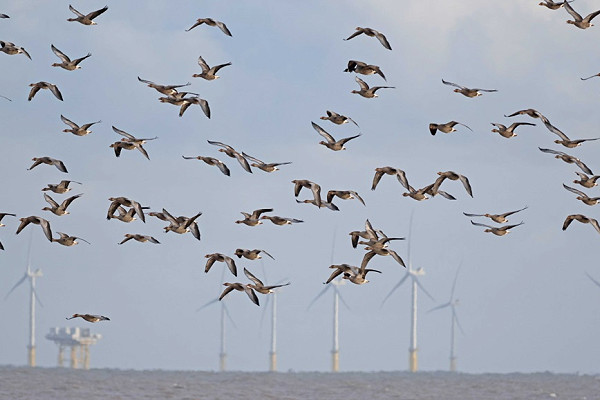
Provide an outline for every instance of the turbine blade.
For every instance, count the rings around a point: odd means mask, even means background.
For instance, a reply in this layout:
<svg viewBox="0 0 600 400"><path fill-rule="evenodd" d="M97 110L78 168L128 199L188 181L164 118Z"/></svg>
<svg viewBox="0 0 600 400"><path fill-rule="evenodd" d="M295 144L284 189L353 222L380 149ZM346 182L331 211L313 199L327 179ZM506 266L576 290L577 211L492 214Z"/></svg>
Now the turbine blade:
<svg viewBox="0 0 600 400"><path fill-rule="evenodd" d="M458 317L455 310L454 306L452 306L453 319L456 321L457 325L458 326L460 330L463 335L466 335L458 319Z"/></svg>
<svg viewBox="0 0 600 400"><path fill-rule="evenodd" d="M318 299L328 290L333 286L328 284L312 301L307 308L307 312L310 308L316 301Z"/></svg>
<svg viewBox="0 0 600 400"><path fill-rule="evenodd" d="M457 269L456 274L454 279L453 284L451 291L450 301L452 301L454 294L455 289L457 280L460 270L462 266L462 259Z"/></svg>
<svg viewBox="0 0 600 400"><path fill-rule="evenodd" d="M403 278L396 284L384 299L381 304L381 308L387 300L394 292L397 288L401 286L404 281L410 276L410 275L408 271Z"/></svg>
<svg viewBox="0 0 600 400"><path fill-rule="evenodd" d="M23 277L14 285L4 298L4 300L6 300L12 292L28 278L28 274L26 272Z"/></svg>
<svg viewBox="0 0 600 400"><path fill-rule="evenodd" d="M427 311L427 313L440 309L442 309L451 305L451 303L449 302L444 304L443 304L439 306L434 307Z"/></svg>
<svg viewBox="0 0 600 400"><path fill-rule="evenodd" d="M589 279L595 284L599 287L600 287L600 282L594 279L589 273L585 272Z"/></svg>
<svg viewBox="0 0 600 400"><path fill-rule="evenodd" d="M351 311L351 309L344 299L339 290L335 286L335 293L337 293L339 298L342 303L346 308L349 311Z"/></svg>
<svg viewBox="0 0 600 400"><path fill-rule="evenodd" d="M44 307L40 299L39 298L39 297L36 290L32 287L31 289L33 290L34 296L36 300L42 308L43 307Z"/></svg>
<svg viewBox="0 0 600 400"><path fill-rule="evenodd" d="M214 299L206 303L200 307L196 309L196 312L200 311L208 306L217 302L218 302L218 299Z"/></svg>
<svg viewBox="0 0 600 400"><path fill-rule="evenodd" d="M412 279L415 279L416 282L418 287L429 297L432 301L436 301L435 300L427 291L422 285L419 280L415 277Z"/></svg>
<svg viewBox="0 0 600 400"><path fill-rule="evenodd" d="M231 316L225 302L222 302L222 307L224 308L226 316L227 316L229 320L232 324L235 329L237 329L235 322Z"/></svg>
<svg viewBox="0 0 600 400"><path fill-rule="evenodd" d="M408 268L410 271L412 267L411 260L411 250L412 230L412 224L414 212L414 208L411 212L409 222L409 231L407 241L407 256Z"/></svg>

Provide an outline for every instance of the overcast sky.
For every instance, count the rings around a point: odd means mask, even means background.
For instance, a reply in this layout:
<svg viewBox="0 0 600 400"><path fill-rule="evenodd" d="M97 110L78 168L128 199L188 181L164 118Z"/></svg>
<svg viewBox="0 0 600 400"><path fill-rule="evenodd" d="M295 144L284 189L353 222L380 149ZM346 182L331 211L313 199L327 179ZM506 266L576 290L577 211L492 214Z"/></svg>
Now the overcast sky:
<svg viewBox="0 0 600 400"><path fill-rule="evenodd" d="M464 333L457 336L458 369L465 372L599 372L600 290L584 273L600 279L600 236L591 226L574 222L565 233L561 228L566 215L580 213L598 219L598 207L583 204L561 186L573 184L578 168L539 151L538 146L576 155L598 174L600 142L588 142L573 150L552 143L558 137L527 115L506 119L503 114L534 107L571 138L598 138L600 78L579 80L600 71L599 27L581 30L564 22L570 17L564 9L552 11L533 1L376 1L302 1L204 2L193 1L109 2L96 0L71 4L84 14L109 5L93 27L70 21L69 2L6 1L1 11L11 17L0 21L0 39L24 47L32 56L0 54L3 79L0 93L13 101L2 100L0 212L48 218L54 231L79 236L90 242L68 248L48 241L38 226L30 225L17 236L18 218L6 217L0 230L0 294L3 298L26 270L28 243L32 236L31 267L44 271L36 289L44 307L37 307L37 363L54 367L58 348L43 337L53 327L89 327L104 338L91 349L91 367L113 368L218 370L220 308L217 303L198 312L198 308L219 296L225 282L248 282L241 271L245 266L267 284L291 281L278 296L278 368L282 371L329 371L332 340L332 290L307 309L330 275L330 263L360 265L365 250L352 248L348 232L363 229L366 219L389 236L409 237L389 246L408 262L408 244L412 266L427 271L420 281L436 301L419 294L419 369L447 370L450 348L450 310L426 311L447 301L457 268L462 263L454 295L461 301L457 311ZM383 299L406 272L390 257L375 257L368 265L383 272L368 274L370 282L360 287L349 282L339 289L350 309L340 309L340 368L344 371L407 370L408 363L411 288L405 283L382 305ZM260 371L268 369L270 307L262 294L260 308L237 290L224 298L236 327L227 321L228 370ZM25 365L28 336L28 287L23 284L0 304L2 319L0 364ZM176 216L203 213L197 220L203 239L163 232L166 222L150 217L127 224L114 219L107 222L108 197L128 196L157 212L164 208ZM459 182L445 181L441 188L457 198L454 202L439 196L420 202L402 196L404 190L393 176L384 176L375 192L370 190L375 168L386 166L402 169L416 189L433 182L439 171L453 170L469 177L475 197L469 197ZM321 185L323 196L330 189L356 190L367 203L334 199L338 212L295 202L292 179L308 179ZM178 107L157 101L161 94L138 81L137 76L162 84L183 84L209 102L212 114L209 120L195 104L180 119ZM397 87L378 91L379 98L367 99L350 92L359 88L351 74L343 72L349 59L379 65L387 77L359 76L370 84ZM233 256L235 248L264 249L276 258L262 261L238 260L237 279L219 262L205 275L205 254L219 252ZM510 223L525 223L499 238L470 223L463 213L500 213L529 207L509 219ZM219 140L266 162L293 162L270 174L254 169L251 175L206 140ZM69 207L70 215L59 217L41 209L46 206L41 188L64 179L82 182L65 195L49 194L58 201L83 192ZM246 212L269 206L275 215L305 220L290 226L234 224ZM111 130L113 125L138 137L159 137L145 145L150 161L138 151L124 151L117 159L109 145L122 138ZM338 153L323 147L310 121L315 121L337 139L362 133ZM211 65L231 62L214 82L193 77L200 55ZM50 67L59 60L50 50L52 44L74 59L92 53L76 72ZM62 132L61 114L79 124L101 120L85 138ZM474 129L431 136L427 124L456 120ZM441 79L472 87L499 90L472 99L453 92ZM364 35L345 41L359 25L384 32L393 50ZM181 156L216 156L231 168L230 178L200 161L184 160ZM64 102L43 89L28 103L29 84L40 81L58 84ZM536 123L518 128L510 140L491 132L492 124L518 122ZM63 159L68 175L44 164L28 171L33 156ZM347 115L359 123L338 126L319 119L328 109ZM232 37L206 24L185 32L200 17L226 22ZM127 232L153 235L161 244L130 242L117 246ZM91 325L80 319L65 321L73 313L105 314L112 320ZM578 0L572 6L584 15L596 10L596 1ZM594 198L600 190L580 188Z"/></svg>

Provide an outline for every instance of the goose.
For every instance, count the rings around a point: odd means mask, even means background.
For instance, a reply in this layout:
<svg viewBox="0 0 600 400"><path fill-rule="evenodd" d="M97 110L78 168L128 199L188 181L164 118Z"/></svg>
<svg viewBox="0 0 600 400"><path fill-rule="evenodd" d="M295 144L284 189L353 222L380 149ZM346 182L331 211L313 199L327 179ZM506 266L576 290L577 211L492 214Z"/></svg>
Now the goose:
<svg viewBox="0 0 600 400"><path fill-rule="evenodd" d="M10 18L7 14L1 13L0 16L0 18L5 19Z"/></svg>
<svg viewBox="0 0 600 400"><path fill-rule="evenodd" d="M230 257L220 253L211 253L204 256L208 259L205 268L205 273L208 273L211 268L215 262L225 262L231 273L235 276L237 276L237 268L234 260Z"/></svg>
<svg viewBox="0 0 600 400"><path fill-rule="evenodd" d="M541 6L544 6L548 8L548 9L555 10L563 6L563 2L559 2L557 3L552 0L544 0L538 4ZM567 2L570 3L574 0L570 1Z"/></svg>
<svg viewBox="0 0 600 400"><path fill-rule="evenodd" d="M489 218L493 221L499 223L507 223L508 221L507 217L511 215L524 210L528 208L527 206L521 209L500 214L491 214L487 213L483 214L475 214L463 212L464 215L470 217L477 217L481 216Z"/></svg>
<svg viewBox="0 0 600 400"><path fill-rule="evenodd" d="M383 247L377 246L371 247L373 246L366 246L364 250L369 250L364 256L361 265L361 269L364 269L368 263L375 255L386 256L390 256L397 262L402 266L406 268L405 264L401 257L393 250Z"/></svg>
<svg viewBox="0 0 600 400"><path fill-rule="evenodd" d="M203 161L207 164L213 166L217 166L222 173L227 176L230 176L230 171L228 167L221 161L215 158L211 157L199 156L191 157L181 156L185 159L195 159Z"/></svg>
<svg viewBox="0 0 600 400"><path fill-rule="evenodd" d="M274 210L271 208L263 208L265 209L260 209L254 210L251 214L244 212L240 212L244 215L244 219L242 220L234 221L238 224L242 223L249 226L253 226L257 225L262 224L261 217L260 219L261 214L268 212L272 212Z"/></svg>
<svg viewBox="0 0 600 400"><path fill-rule="evenodd" d="M20 218L20 224L15 234L19 234L25 227L31 223L38 225L40 225L45 235L50 242L52 242L52 233L51 229L50 224L46 219L35 216L30 216L28 217Z"/></svg>
<svg viewBox="0 0 600 400"><path fill-rule="evenodd" d="M164 228L165 233L171 231L175 233L182 234L189 232L198 240L201 240L199 229L197 224L196 219L202 215L202 212L199 212L195 215L191 217L181 216L176 218L163 208L161 213L152 213L152 215L169 222L171 224Z"/></svg>
<svg viewBox="0 0 600 400"><path fill-rule="evenodd" d="M352 119L348 117L329 110L326 111L327 116L321 116L320 119L323 120L328 120L337 125L341 125L350 121L356 125L358 128L358 124Z"/></svg>
<svg viewBox="0 0 600 400"><path fill-rule="evenodd" d="M80 317L85 320L89 322L94 323L101 321L109 321L111 320L107 317L101 315L83 314L74 314L70 317L66 318L68 320Z"/></svg>
<svg viewBox="0 0 600 400"><path fill-rule="evenodd" d="M133 239L137 241L142 243L149 242L156 244L160 244L160 242L152 236L139 234L128 234L130 233L123 235L126 237L122 241L117 244L121 245Z"/></svg>
<svg viewBox="0 0 600 400"><path fill-rule="evenodd" d="M434 192L433 189L435 182L420 189L414 189L409 183L404 173L398 175L398 178L403 187L408 191L403 193L403 197L410 197L415 200L420 201L428 199L427 195L434 196L439 194L446 198L450 200L456 200L453 196L437 188Z"/></svg>
<svg viewBox="0 0 600 400"><path fill-rule="evenodd" d="M436 194L439 192L439 188L441 184L445 179L454 180L460 180L468 194L473 198L472 190L471 186L467 177L463 175L457 173L453 171L447 171L443 172L439 172L437 173L439 176L434 183L432 190L433 193Z"/></svg>
<svg viewBox="0 0 600 400"><path fill-rule="evenodd" d="M323 145L328 148L334 151L344 150L347 148L343 146L347 143L347 142L360 136L360 134L346 138L336 141L333 137L317 124L311 121L313 127L320 135L326 139L326 141L320 141L319 144Z"/></svg>
<svg viewBox="0 0 600 400"><path fill-rule="evenodd" d="M274 257L264 250L256 249L251 250L249 249L243 249L239 248L235 250L235 255L239 258L243 257L248 259L251 260L260 259L263 257L259 254L263 253L269 257L274 260Z"/></svg>
<svg viewBox="0 0 600 400"><path fill-rule="evenodd" d="M264 163L264 162L243 152L242 151L242 156L245 158L249 159L254 162L250 164L250 166L258 168L266 172L273 172L279 170L278 166L283 165L291 164L291 162L268 163Z"/></svg>
<svg viewBox="0 0 600 400"><path fill-rule="evenodd" d="M384 175L395 175L400 183L402 183L404 187L403 181L406 182L406 177L404 171L393 167L386 166L384 167L379 167L375 169L375 174L373 179L372 184L371 190L375 190L379 182Z"/></svg>
<svg viewBox="0 0 600 400"><path fill-rule="evenodd" d="M262 281L255 277L251 272L244 268L244 273L254 284L248 285L253 289L258 292L262 294L266 294L273 293L273 289L289 285L290 282L284 284L265 286Z"/></svg>
<svg viewBox="0 0 600 400"><path fill-rule="evenodd" d="M5 224L1 223L1 220L6 216L11 216L16 217L16 214L10 213L0 213L0 227L5 226Z"/></svg>
<svg viewBox="0 0 600 400"><path fill-rule="evenodd" d="M549 131L559 136L561 140L555 140L554 143L560 144L568 148L574 148L579 146L583 143L587 141L592 141L600 139L600 138L580 139L572 140L565 134L559 129L554 126L549 122L544 122L544 124Z"/></svg>
<svg viewBox="0 0 600 400"><path fill-rule="evenodd" d="M130 208L129 210L125 210L125 208L119 205L116 210L118 213L118 215L112 215L111 218L117 219L123 222L128 223L133 221L136 220L135 216L134 216L136 213L134 208ZM145 208L147 207L142 207Z"/></svg>
<svg viewBox="0 0 600 400"><path fill-rule="evenodd" d="M113 131L118 134L124 136L124 139L121 139L121 142L117 142L109 147L114 147L116 156L119 157L121 148L127 150L138 149L149 161L149 156L146 150L141 146L148 141L157 139L159 137L149 138L138 138L122 130L112 126ZM124 144L117 144L122 143Z"/></svg>
<svg viewBox="0 0 600 400"><path fill-rule="evenodd" d="M253 303L259 306L259 302L258 298L255 293L251 284L243 284L238 282L232 283L227 282L222 284L226 287L220 296L218 300L221 301L226 295L234 290L245 292Z"/></svg>
<svg viewBox="0 0 600 400"><path fill-rule="evenodd" d="M33 88L31 89L28 97L28 101L31 101L36 94L40 89L46 89L50 90L55 97L61 101L63 101L62 95L57 86L48 82L40 81L41 82L32 83L28 85Z"/></svg>
<svg viewBox="0 0 600 400"><path fill-rule="evenodd" d="M555 158L560 159L569 164L575 163L582 171L589 175L593 175L593 172L579 159L575 157L562 152L550 149L540 148L538 147L540 151L547 153L555 154Z"/></svg>
<svg viewBox="0 0 600 400"><path fill-rule="evenodd" d="M10 42L0 41L0 51L6 53L4 54L12 55L23 54L31 60L31 56L29 54L23 47L17 46L13 43Z"/></svg>
<svg viewBox="0 0 600 400"><path fill-rule="evenodd" d="M63 122L67 125L71 127L70 129L64 129L63 132L67 133L71 133L77 136L84 136L93 132L89 129L92 125L102 122L98 121L89 123L80 126L62 115L60 117Z"/></svg>
<svg viewBox="0 0 600 400"><path fill-rule="evenodd" d="M573 220L577 220L578 222L591 224L596 230L599 234L600 232L600 226L597 220L592 218L587 217L581 214L573 214L567 216L563 224L562 229L564 231L566 230Z"/></svg>
<svg viewBox="0 0 600 400"><path fill-rule="evenodd" d="M580 180L573 180L573 183L579 184L584 187L589 188L593 188L591 187L597 186L597 181L600 177L600 175L597 175L589 176L583 173L579 172L574 172L579 176Z"/></svg>
<svg viewBox="0 0 600 400"><path fill-rule="evenodd" d="M177 88L183 87L191 85L191 83L189 82L185 84L179 85L160 85L148 80L141 79L143 78L137 77L139 81L147 84L147 86L152 88L163 94L167 95L168 96L174 95L178 93Z"/></svg>
<svg viewBox="0 0 600 400"><path fill-rule="evenodd" d="M321 200L318 202L314 199L299 200L295 199L297 203L301 203L312 204L320 208L324 207L329 209L333 211L339 211L339 209L335 204Z"/></svg>
<svg viewBox="0 0 600 400"><path fill-rule="evenodd" d="M225 153L229 157L237 159L240 164L247 172L252 173L251 167L245 157L234 149L234 148L226 144L220 142L207 140L209 144L223 147L217 151Z"/></svg>
<svg viewBox="0 0 600 400"><path fill-rule="evenodd" d="M338 197L345 200L350 199L356 199L360 201L363 205L366 205L364 201L357 192L348 190L329 190L327 194L327 202L331 203L334 197Z"/></svg>
<svg viewBox="0 0 600 400"><path fill-rule="evenodd" d="M526 115L532 118L537 118L541 119L543 123L549 123L549 120L537 110L529 108L530 109L527 109L519 110L513 113L508 115L503 115L506 117L512 117L518 115Z"/></svg>
<svg viewBox="0 0 600 400"><path fill-rule="evenodd" d="M532 123L522 122L516 122L514 123L513 123L508 127L502 124L498 123L490 123L497 128L491 130L491 132L495 132L500 134L502 137L509 138L516 136L517 136L514 132L515 128L519 126L524 125L534 126L536 125Z"/></svg>
<svg viewBox="0 0 600 400"><path fill-rule="evenodd" d="M444 133L448 133L456 131L455 126L459 125L463 126L472 131L472 129L466 125L456 121L451 121L443 124L431 123L429 125L430 134L435 135L438 130Z"/></svg>
<svg viewBox="0 0 600 400"><path fill-rule="evenodd" d="M567 190L578 195L576 199L580 200L585 204L591 206L596 205L600 201L600 197L590 197L583 192L579 190L563 184L563 187Z"/></svg>
<svg viewBox="0 0 600 400"><path fill-rule="evenodd" d="M76 240L80 240L86 243L90 244L89 242L82 238L75 236L71 236L61 232L57 232L60 236L60 237L56 239L52 238L52 242L56 242L64 246L72 246L80 243Z"/></svg>
<svg viewBox="0 0 600 400"><path fill-rule="evenodd" d="M382 77L386 82L387 80L384 74L381 70L379 66L367 64L367 63L360 61L353 60L349 60L347 67L343 72L355 72L360 74L367 75L377 74Z"/></svg>
<svg viewBox="0 0 600 400"><path fill-rule="evenodd" d="M266 219L270 220L273 224L282 226L283 225L289 225L293 223L301 223L305 221L301 220L298 219L275 216L271 216L265 215L260 217L260 219Z"/></svg>
<svg viewBox="0 0 600 400"><path fill-rule="evenodd" d="M187 29L185 31L189 31L200 25L205 24L212 27L216 26L217 27L226 35L231 37L232 35L228 28L227 27L223 22L217 21L211 18L199 18L194 24L194 25Z"/></svg>
<svg viewBox="0 0 600 400"><path fill-rule="evenodd" d="M330 283L334 279L339 275L343 274L342 278L347 279L353 283L359 285L361 285L370 282L366 278L367 272L374 272L381 273L381 271L373 269L360 268L346 264L340 264L338 265L332 265L328 268L334 269L330 276L325 283L326 284Z"/></svg>
<svg viewBox="0 0 600 400"><path fill-rule="evenodd" d="M475 222L471 220L472 225L481 226L488 228L483 231L486 232L490 232L494 234L494 235L501 236L508 234L512 228L524 224L523 220L521 223L512 225L508 225L500 227L493 227L488 225Z"/></svg>
<svg viewBox="0 0 600 400"><path fill-rule="evenodd" d="M454 92L459 93L467 97L471 98L480 96L483 94L480 92L497 92L497 89L488 89L472 88L468 88L451 82L445 81L442 77L442 82L443 84L455 87Z"/></svg>
<svg viewBox="0 0 600 400"><path fill-rule="evenodd" d="M202 71L200 74L193 74L192 77L198 77L202 78L206 80L214 80L220 78L216 73L222 68L233 64L230 62L210 67L200 55L198 61L198 65L201 67Z"/></svg>
<svg viewBox="0 0 600 400"><path fill-rule="evenodd" d="M585 78L579 78L582 80L586 80L596 77L600 76L600 73L596 73L598 74L595 74Z"/></svg>
<svg viewBox="0 0 600 400"><path fill-rule="evenodd" d="M74 200L82 196L82 194L75 195L64 200L60 205L49 196L48 194L44 193L44 199L49 203L51 207L45 207L41 210L49 211L58 216L69 214L69 213L66 209Z"/></svg>
<svg viewBox="0 0 600 400"><path fill-rule="evenodd" d="M52 44L51 43L51 48L55 55L59 57L63 61L60 63L54 63L50 66L56 67L60 67L66 70L71 71L78 69L81 69L80 63L87 58L92 56L90 52L86 56L76 59L72 60L66 55Z"/></svg>
<svg viewBox="0 0 600 400"><path fill-rule="evenodd" d="M53 165L60 171L66 173L68 173L67 169L63 162L61 160L50 158L52 157L43 156L45 157L37 157L31 158L34 162L30 168L27 170L31 170L37 166L43 164L49 165Z"/></svg>
<svg viewBox="0 0 600 400"><path fill-rule="evenodd" d="M47 184L47 187L40 189L43 191L51 191L58 194L63 194L73 189L69 188L69 186L70 182L76 183L81 185L81 183L79 182L67 180L63 180L58 184Z"/></svg>
<svg viewBox="0 0 600 400"><path fill-rule="evenodd" d="M573 20L567 20L566 22L575 26L581 29L586 29L592 26L591 22L593 18L600 14L600 10L593 12L589 14L584 18L573 9L567 1L563 1L562 5L567 12L575 19Z"/></svg>
<svg viewBox="0 0 600 400"><path fill-rule="evenodd" d="M364 34L370 37L376 37L383 46L384 47L389 50L393 50L392 49L385 35L381 33L374 29L365 27L366 28L358 27L354 33L344 40L349 40L359 35Z"/></svg>
<svg viewBox="0 0 600 400"><path fill-rule="evenodd" d="M197 96L192 97L176 99L170 97L162 97L158 99L162 102L167 102L176 105L181 106L180 108L179 117L182 117L185 112L191 105L196 104L200 106L202 110L206 117L210 119L211 115L210 107L208 101Z"/></svg>
<svg viewBox="0 0 600 400"><path fill-rule="evenodd" d="M91 12L86 15L84 15L78 11L69 4L69 9L78 16L75 18L68 18L67 21L74 22L78 22L85 25L98 25L93 19L97 17L103 13L108 10L108 7L106 6L101 9Z"/></svg>
<svg viewBox="0 0 600 400"><path fill-rule="evenodd" d="M298 179L290 181L294 184L294 193L295 197L298 197L300 192L302 188L307 188L311 190L314 198L315 204L320 207L321 199L320 193L321 189L320 185L314 182L304 179Z"/></svg>
<svg viewBox="0 0 600 400"><path fill-rule="evenodd" d="M379 96L376 93L377 90L384 88L394 88L396 87L380 86L369 87L369 86L366 82L356 76L355 79L358 84L359 84L360 88L360 90L352 90L351 93L356 94L358 94L366 98L374 98Z"/></svg>
<svg viewBox="0 0 600 400"><path fill-rule="evenodd" d="M107 214L107 220L112 219L115 212L119 206L132 207L138 215L145 224L145 216L143 211L144 207L142 207L140 203L134 200L129 199L125 197L110 197L108 200L112 202L109 206Z"/></svg>

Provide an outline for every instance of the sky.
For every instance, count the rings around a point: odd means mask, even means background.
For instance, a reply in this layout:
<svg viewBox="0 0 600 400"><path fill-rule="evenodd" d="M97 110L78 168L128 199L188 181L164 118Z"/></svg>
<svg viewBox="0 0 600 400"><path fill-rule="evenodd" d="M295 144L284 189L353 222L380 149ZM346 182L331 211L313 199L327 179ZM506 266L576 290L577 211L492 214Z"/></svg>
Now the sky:
<svg viewBox="0 0 600 400"><path fill-rule="evenodd" d="M69 2L6 1L1 11L11 17L0 21L0 39L24 47L32 56L0 54L3 75L2 104L0 212L14 213L0 229L0 294L2 298L25 273L31 239L30 268L43 270L36 287L43 307L37 307L37 365L56 366L57 347L43 337L53 327L87 327L104 337L90 349L92 368L218 370L220 307L215 303L196 311L219 296L226 282L248 282L241 271L245 266L267 284L292 282L277 294L278 370L283 371L329 371L331 367L333 290L311 303L323 289L332 264L360 265L365 250L352 248L348 232L364 229L366 219L389 236L408 237L389 245L408 263L427 272L419 280L435 300L419 292L418 349L420 371L448 370L450 347L450 309L426 312L448 301L457 268L461 267L454 293L463 333L457 333L457 370L470 373L515 372L599 373L600 290L585 273L600 281L598 234L591 226L575 222L565 231L560 230L566 215L580 213L598 219L598 208L581 203L561 185L573 185L578 168L539 151L538 147L563 151L582 159L596 174L600 164L597 141L569 150L552 142L557 138L535 119L503 115L534 107L571 138L597 138L600 79L579 80L599 72L598 27L581 30L566 23L568 12L538 6L538 1L377 1L262 1L244 2L152 1L142 9L137 2L92 2L70 3L83 14L109 5L93 27L70 21ZM340 371L407 370L410 327L410 287L405 283L381 304L406 271L390 257L375 257L368 265L383 272L368 274L369 283L359 286L349 282L338 288L347 306L340 307ZM268 370L270 302L260 294L260 308L237 290L223 299L232 318L226 322L227 369L243 371ZM27 355L29 291L23 284L0 303L2 319L0 365L25 365ZM152 217L127 223L105 219L110 197L128 196L153 210L198 217L201 239L163 232L164 222ZM474 191L471 199L458 181L445 181L441 188L457 197L454 202L439 196L420 202L407 197L395 178L385 175L374 192L370 190L375 168L387 165L404 170L410 184L418 189L433 182L438 172L452 170L467 176ZM366 207L354 200L334 200L340 212L296 203L291 180L308 178L327 190L355 190L365 199ZM209 120L196 105L179 117L177 107L157 101L161 94L138 81L137 77L161 84L183 84L209 102L212 114ZM359 76L371 85L395 86L377 91L379 98L367 99L350 92L359 88L352 74L343 72L350 59L379 65L387 77ZM266 162L291 162L272 174L255 169L250 175L206 140L220 141ZM499 213L527 207L510 218L510 223L525 222L501 238L471 224L466 213ZM65 195L49 194L58 201L83 192L69 207L70 215L58 217L41 209L46 206L41 188L64 179L82 182ZM235 258L239 272L236 279L219 262L204 274L205 254L220 252L233 257L236 248L264 249L276 258L253 261ZM78 236L90 242L67 247L47 241L39 226L29 225L17 236L18 219L32 215L49 219L53 231ZM273 207L273 214L305 221L288 226L235 224L241 212ZM120 139L111 125L139 137L159 137L145 145L150 161L137 151L123 151L118 159L108 145ZM337 139L362 133L338 153L323 147L310 122L316 122ZM194 77L200 55L211 65L231 62L213 82ZM92 53L75 72L50 66L60 60L50 50L52 44L74 59ZM102 120L84 138L62 132L61 114L78 124ZM427 125L457 120L473 129L431 136ZM44 89L28 102L29 84L41 81L57 84L64 98L62 103ZM475 98L463 97L440 80L497 91ZM393 50L388 51L374 38L363 35L344 41L358 27L370 27L385 34ZM491 132L492 124L518 122L536 123L518 128L510 140ZM230 178L200 161L181 158L199 155L217 157L231 169ZM68 175L46 165L27 170L40 155L64 160ZM319 119L328 109L349 116L359 124L337 125ZM224 21L233 37L205 24L185 32L200 17ZM103 314L112 320L95 324L64 318L75 313ZM130 242L118 246L126 233L153 235L161 244ZM572 6L584 15L596 10L594 1L579 0ZM593 197L599 190L580 188ZM311 198L303 190L298 199Z"/></svg>

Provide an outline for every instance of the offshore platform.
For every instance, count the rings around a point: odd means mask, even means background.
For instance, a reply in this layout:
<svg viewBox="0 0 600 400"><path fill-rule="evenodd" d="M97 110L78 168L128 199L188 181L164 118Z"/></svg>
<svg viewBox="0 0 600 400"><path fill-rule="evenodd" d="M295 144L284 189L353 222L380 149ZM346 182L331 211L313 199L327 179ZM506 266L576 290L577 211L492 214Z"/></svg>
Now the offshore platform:
<svg viewBox="0 0 600 400"><path fill-rule="evenodd" d="M97 343L97 341L103 337L99 334L91 334L89 328L70 327L56 328L50 328L50 332L45 337L58 345L58 367L64 367L64 355L66 346L70 348L70 367L76 369L83 367L83 369L89 369L90 363L89 346Z"/></svg>

